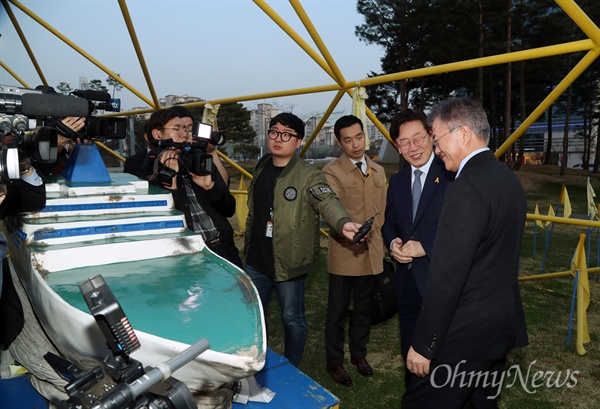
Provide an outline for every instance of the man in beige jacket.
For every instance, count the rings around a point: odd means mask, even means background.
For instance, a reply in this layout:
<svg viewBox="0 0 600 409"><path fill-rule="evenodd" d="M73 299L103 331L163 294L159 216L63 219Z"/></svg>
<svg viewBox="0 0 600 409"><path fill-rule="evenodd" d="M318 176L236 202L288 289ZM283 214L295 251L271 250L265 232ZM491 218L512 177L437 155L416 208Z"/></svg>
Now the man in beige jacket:
<svg viewBox="0 0 600 409"><path fill-rule="evenodd" d="M332 190L337 194L353 221L361 223L375 215L374 222L367 239L357 244L332 231L329 239L328 260L329 284L328 305L325 332L326 356L328 373L337 383L350 386L353 382L343 366L344 354L344 322L347 315L351 298L353 298L353 311L349 331L349 346L352 363L362 376L373 376L373 370L366 359L371 323L371 297L374 275L383 272L384 247L381 233L386 203L386 181L384 169L370 159L364 154L366 147L363 125L359 118L352 115L340 117L333 127L337 142L343 151L340 158L332 161L324 167L323 171Z"/></svg>

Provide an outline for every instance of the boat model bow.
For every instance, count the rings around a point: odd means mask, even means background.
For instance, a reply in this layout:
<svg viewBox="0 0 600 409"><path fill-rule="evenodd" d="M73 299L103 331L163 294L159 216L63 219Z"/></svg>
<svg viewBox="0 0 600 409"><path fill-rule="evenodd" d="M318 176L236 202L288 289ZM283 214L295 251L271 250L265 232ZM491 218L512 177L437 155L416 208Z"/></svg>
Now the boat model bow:
<svg viewBox="0 0 600 409"><path fill-rule="evenodd" d="M13 278L17 277L25 289L41 325L58 350L66 356L74 354L102 358L106 351L106 344L79 291L78 284L99 274L103 276L127 315L141 344L141 348L132 354L132 358L154 367L178 354L201 338L206 338L212 347L176 372L175 376L186 384L192 392L208 394L225 384L254 374L264 366L267 350L264 317L257 291L246 274L237 267L210 251L200 236L187 229L184 214L174 209L171 193L128 174L112 173L110 186L70 186L63 180L46 185L47 195L46 207L40 212L21 215L17 229L10 232L9 245Z"/></svg>

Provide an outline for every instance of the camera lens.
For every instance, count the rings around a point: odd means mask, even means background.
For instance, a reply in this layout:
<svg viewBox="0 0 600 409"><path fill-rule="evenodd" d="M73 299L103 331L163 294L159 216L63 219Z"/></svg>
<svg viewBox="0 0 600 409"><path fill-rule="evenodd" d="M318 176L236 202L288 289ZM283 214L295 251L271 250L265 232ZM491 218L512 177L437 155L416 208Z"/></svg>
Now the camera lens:
<svg viewBox="0 0 600 409"><path fill-rule="evenodd" d="M222 131L213 131L211 135L210 142L212 145L217 146L222 146L226 141L225 133Z"/></svg>

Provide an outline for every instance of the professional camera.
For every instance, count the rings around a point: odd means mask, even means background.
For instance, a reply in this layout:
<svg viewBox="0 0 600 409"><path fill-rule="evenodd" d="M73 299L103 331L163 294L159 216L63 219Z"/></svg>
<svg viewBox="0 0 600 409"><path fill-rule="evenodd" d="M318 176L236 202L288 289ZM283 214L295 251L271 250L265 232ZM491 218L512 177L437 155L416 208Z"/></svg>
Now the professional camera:
<svg viewBox="0 0 600 409"><path fill-rule="evenodd" d="M99 117L93 116L94 112L99 110L103 111L116 112L120 111L120 99L112 99L109 93L104 91L84 90L74 90L71 94L88 100L88 113L86 116L86 125L79 133L84 137L96 138L99 137L104 137L108 139L124 139L127 135L127 122L126 118L116 117Z"/></svg>
<svg viewBox="0 0 600 409"><path fill-rule="evenodd" d="M85 115L87 103L79 98L60 95L45 95L41 91L11 86L0 85L0 136L2 140L0 156L0 184L7 184L19 179L21 170L18 164L29 163L23 159L30 158L39 163L50 163L57 160L57 131L53 127L45 126L45 122L51 116L80 116Z"/></svg>
<svg viewBox="0 0 600 409"><path fill-rule="evenodd" d="M222 131L212 131L212 126L208 124L198 121L194 121L192 129L192 138L197 142L202 145L205 151L208 143L212 144L214 146L221 146L225 144L226 140L225 133Z"/></svg>
<svg viewBox="0 0 600 409"><path fill-rule="evenodd" d="M155 170L150 180L155 181L166 187L170 187L172 182L172 178L178 174L183 174L208 175L212 173L213 163L213 156L206 153L206 149L209 143L217 146L225 143L225 137L223 132L219 131L213 132L211 125L200 122L194 122L193 126L191 142L175 142L171 139L151 140L150 144L158 149L151 155L155 157ZM175 149L179 151L178 161L180 169L178 173L166 166L160 163L160 156L164 151L169 149Z"/></svg>
<svg viewBox="0 0 600 409"><path fill-rule="evenodd" d="M96 366L90 370L84 371L75 364L49 352L44 357L53 369L69 382L65 389L70 399L60 403L59 409L196 409L197 405L190 391L184 383L169 375L208 349L210 344L206 339L202 339L165 363L161 364L161 368L143 368L140 362L133 359L128 355L141 347L139 341L119 303L101 275L98 275L80 284L79 288L102 333L106 339L109 352L103 360L105 367Z"/></svg>

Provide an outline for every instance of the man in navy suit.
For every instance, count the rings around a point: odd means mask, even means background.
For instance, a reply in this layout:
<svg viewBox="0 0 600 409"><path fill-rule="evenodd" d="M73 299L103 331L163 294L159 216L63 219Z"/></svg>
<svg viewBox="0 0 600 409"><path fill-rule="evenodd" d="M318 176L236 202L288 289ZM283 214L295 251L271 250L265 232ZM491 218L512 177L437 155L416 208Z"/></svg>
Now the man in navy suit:
<svg viewBox="0 0 600 409"><path fill-rule="evenodd" d="M434 239L443 202L447 187L454 178L454 174L445 170L444 163L433 154L432 141L424 112L406 109L393 116L389 134L396 142L400 153L410 166L405 166L401 171L390 178L388 190L384 224L382 230L384 241L392 257L397 261L396 278L399 303L399 317L402 355L405 361L411 342L413 330L419 315L425 290ZM406 371L405 382L407 382L411 372Z"/></svg>
<svg viewBox="0 0 600 409"><path fill-rule="evenodd" d="M456 179L447 190L433 247L433 254L423 303L406 360L408 370L413 373L402 401L404 408L497 408L496 400L502 386L492 382L494 378L498 381L505 366L507 353L513 348L528 344L523 308L517 282L520 251L526 212L526 204L524 190L513 172L497 160L488 147L490 128L486 115L480 103L468 98L450 98L432 107L429 119L436 154L444 161L446 169L457 172Z"/></svg>

